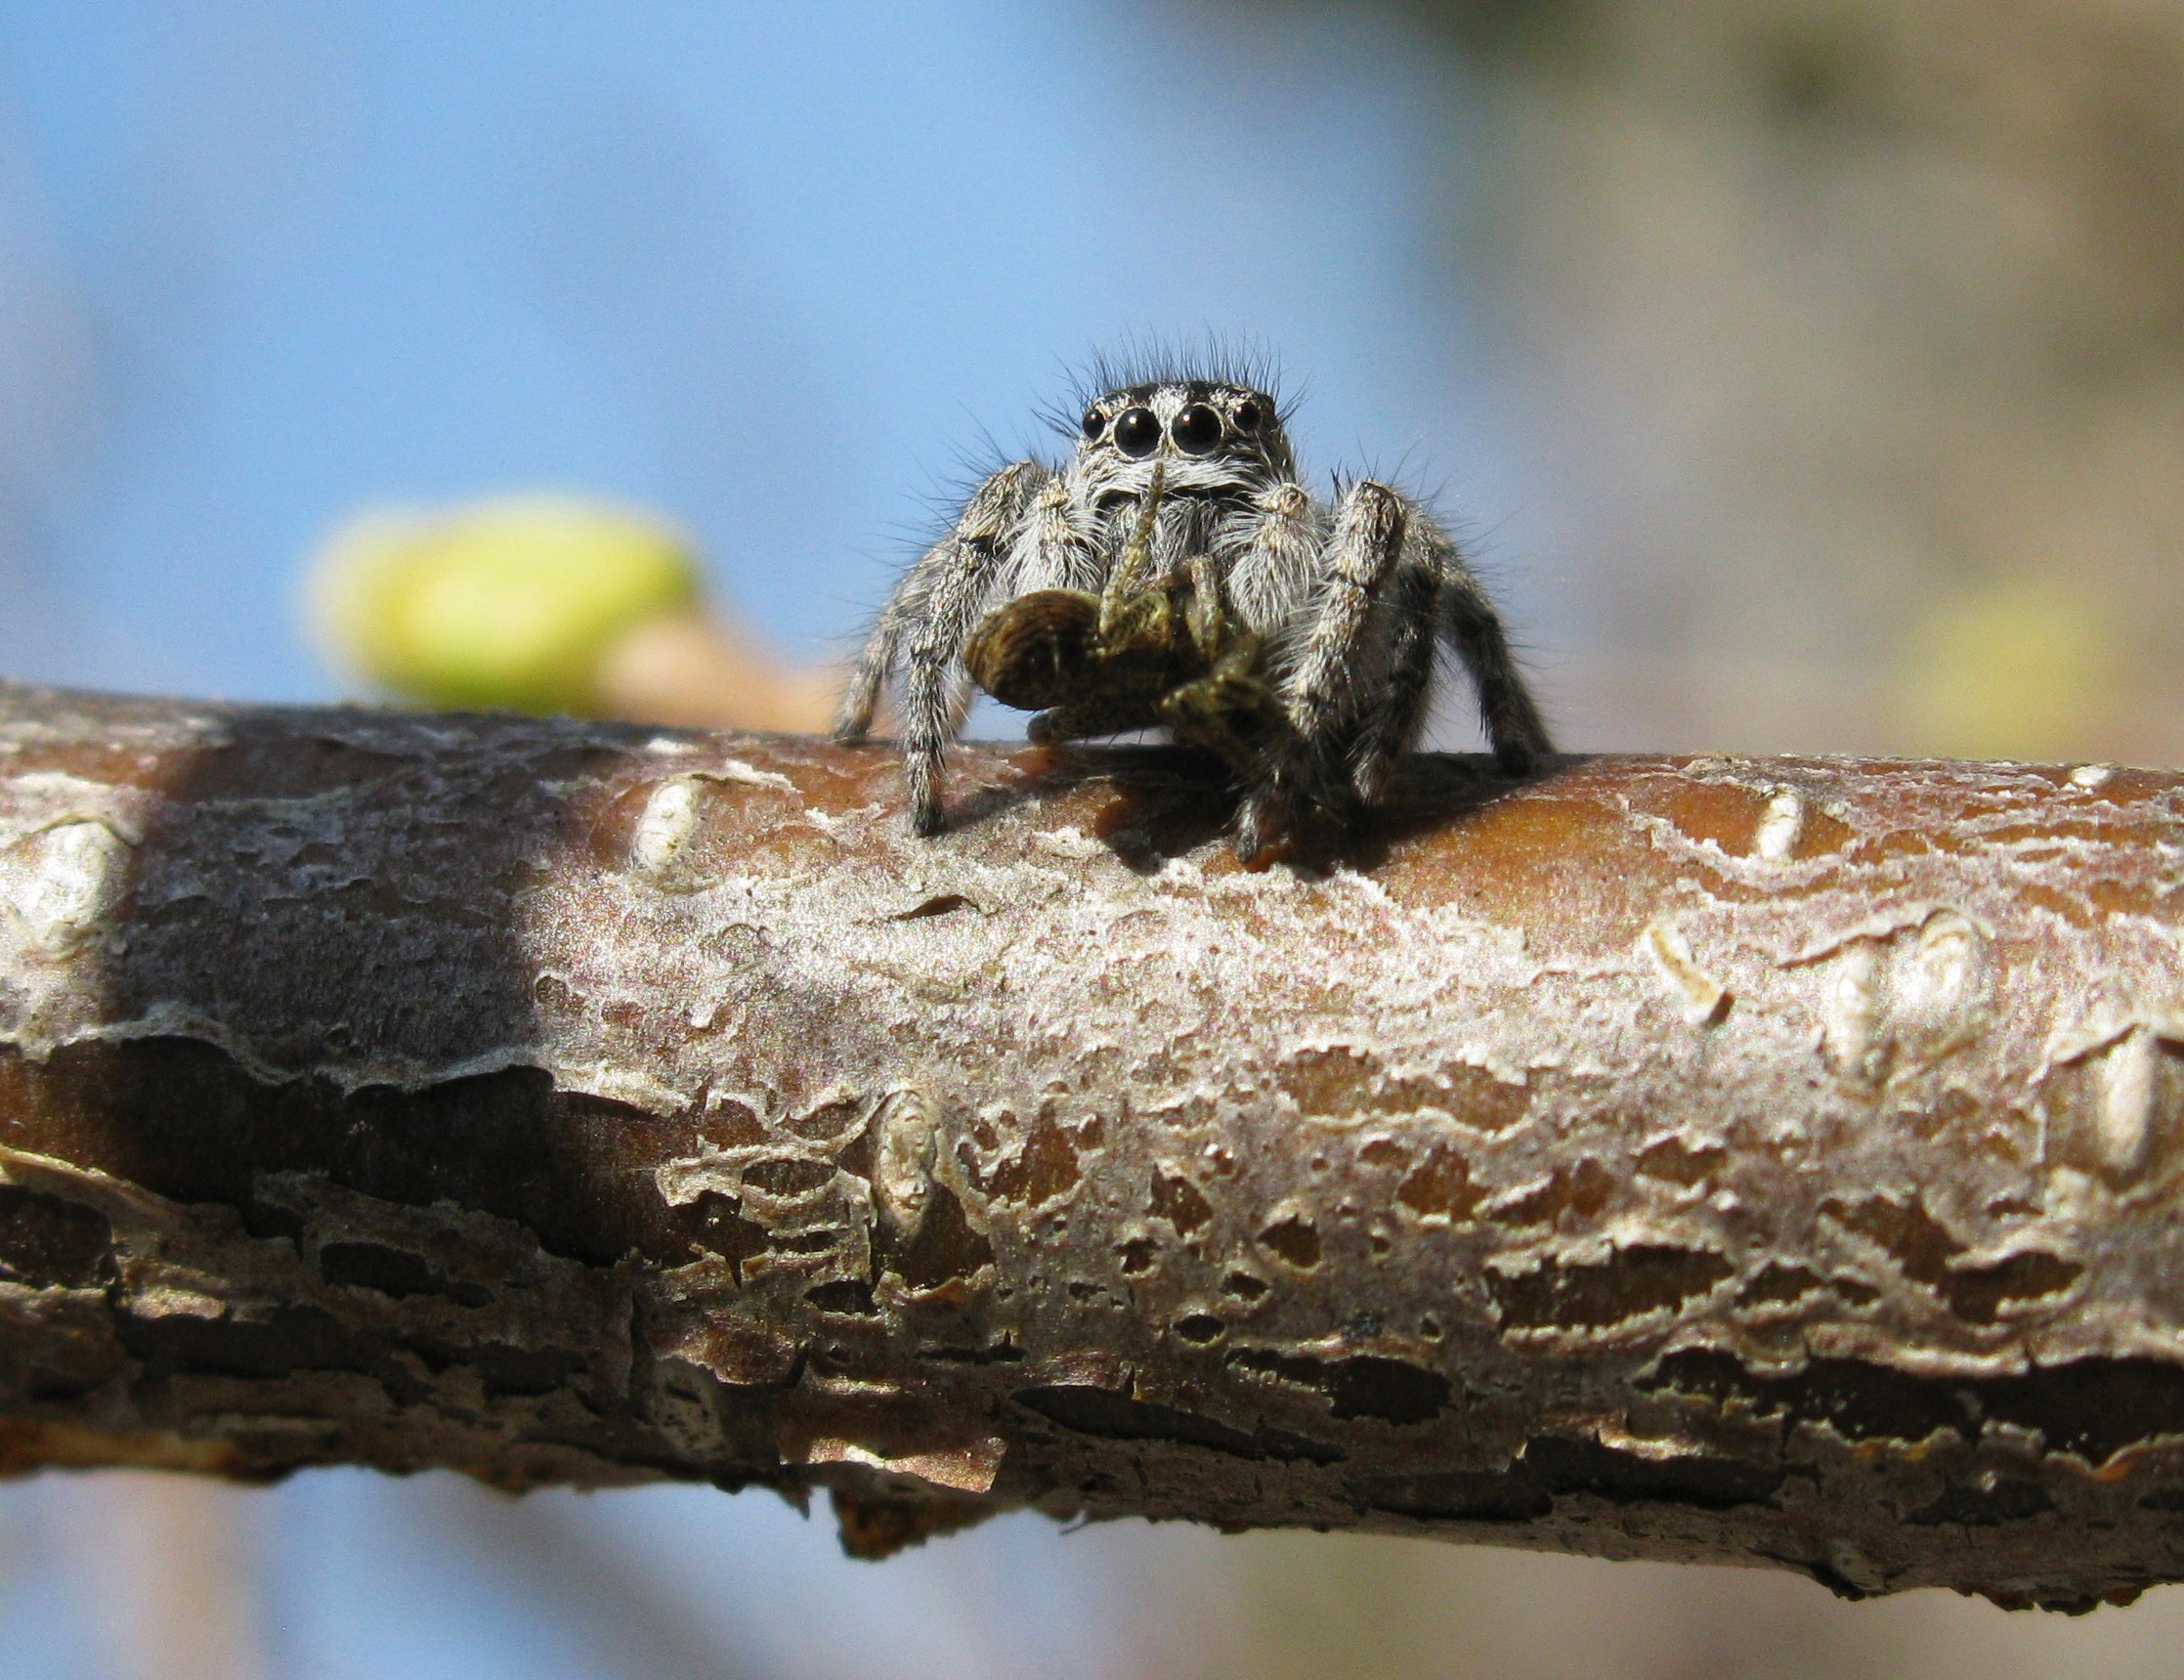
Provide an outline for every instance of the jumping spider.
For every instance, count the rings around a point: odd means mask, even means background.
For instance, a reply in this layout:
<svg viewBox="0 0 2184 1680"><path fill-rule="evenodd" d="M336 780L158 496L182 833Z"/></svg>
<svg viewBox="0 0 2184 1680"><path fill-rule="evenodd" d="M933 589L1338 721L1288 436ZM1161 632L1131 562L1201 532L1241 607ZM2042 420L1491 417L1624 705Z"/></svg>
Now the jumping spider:
<svg viewBox="0 0 2184 1680"><path fill-rule="evenodd" d="M1467 666L1498 762L1513 775L1532 769L1553 748L1490 602L1452 540L1422 506L1374 480L1348 481L1327 507L1301 484L1278 401L1247 377L1176 373L1111 388L1085 408L1074 456L1061 467L1022 460L990 475L969 496L953 528L904 576L856 663L835 734L848 743L867 736L884 684L895 685L915 831L931 835L942 826L941 765L946 745L960 733L973 677L1006 704L1041 709L1032 739L1053 741L1164 725L1178 739L1218 751L1242 787L1233 844L1247 862L1296 821L1301 806L1340 813L1372 806L1425 724L1441 641Z"/></svg>

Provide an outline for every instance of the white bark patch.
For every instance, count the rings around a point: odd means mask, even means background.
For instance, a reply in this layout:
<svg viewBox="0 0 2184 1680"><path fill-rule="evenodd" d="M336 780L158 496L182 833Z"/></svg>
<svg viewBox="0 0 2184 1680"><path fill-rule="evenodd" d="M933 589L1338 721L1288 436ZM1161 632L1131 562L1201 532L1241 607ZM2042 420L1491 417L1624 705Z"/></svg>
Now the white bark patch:
<svg viewBox="0 0 2184 1680"><path fill-rule="evenodd" d="M88 817L48 828L12 847L0 867L0 897L21 941L34 954L52 961L66 958L93 941L107 926L112 910L126 890L131 845L103 820Z"/></svg>
<svg viewBox="0 0 2184 1680"><path fill-rule="evenodd" d="M2150 1155L2157 1126L2161 1049L2155 1035L2141 1027L2124 1036L2101 1060L2095 1138L2100 1166L2117 1178L2136 1178Z"/></svg>
<svg viewBox="0 0 2184 1680"><path fill-rule="evenodd" d="M930 1200L939 1106L928 1093L914 1086L887 1093L880 1102L873 1123L875 1135L874 1197L880 1217L898 1235L912 1235L923 1222Z"/></svg>
<svg viewBox="0 0 2184 1680"><path fill-rule="evenodd" d="M1755 850L1763 860L1774 863L1786 862L1791 858L1805 826L1806 810L1803 799L1796 793L1785 790L1777 793L1769 802L1756 830Z"/></svg>
<svg viewBox="0 0 2184 1680"><path fill-rule="evenodd" d="M629 847L629 868L659 885L671 888L690 885L688 856L703 829L705 782L699 775L681 775L664 779L654 788L634 827Z"/></svg>
<svg viewBox="0 0 2184 1680"><path fill-rule="evenodd" d="M1842 1077L1861 1082L1876 1082L1880 1072L1875 1054L1880 1042L1879 952L1873 943L1862 942L1847 949L1841 957L1827 991L1822 1032L1823 1053L1830 1066Z"/></svg>
<svg viewBox="0 0 2184 1680"><path fill-rule="evenodd" d="M711 780L776 789L801 797L800 791L792 780L781 773L760 769L739 758L727 757L714 769L701 774Z"/></svg>
<svg viewBox="0 0 2184 1680"><path fill-rule="evenodd" d="M1647 927L1641 941L1662 984L1688 1024L1699 1026L1715 1022L1725 1013L1732 995L1721 982L1699 966L1684 933L1672 921L1656 921Z"/></svg>
<svg viewBox="0 0 2184 1680"><path fill-rule="evenodd" d="M1914 933L1901 927L1885 938L1860 938L1835 953L1822 1011L1822 1051L1831 1068L1842 1078L1877 1087L1901 1067L1925 1067L1976 1040L1987 1024L1987 937L1970 919L1951 909L1930 912Z"/></svg>

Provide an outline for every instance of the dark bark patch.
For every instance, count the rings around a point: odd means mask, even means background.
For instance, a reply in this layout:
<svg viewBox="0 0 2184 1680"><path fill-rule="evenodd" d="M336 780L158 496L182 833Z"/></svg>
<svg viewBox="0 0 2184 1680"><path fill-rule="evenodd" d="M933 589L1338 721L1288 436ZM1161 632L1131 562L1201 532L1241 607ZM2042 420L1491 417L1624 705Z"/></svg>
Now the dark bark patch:
<svg viewBox="0 0 2184 1680"><path fill-rule="evenodd" d="M1823 1425L1848 1440L1890 1439L1914 1443L1944 1430L1975 1443L1985 1421L2007 1423L2040 1434L2047 1450L2071 1453L2097 1470L2116 1453L2163 1436L2184 1435L2184 1369L2149 1358L2080 1359L1999 1378L1922 1378L1858 1359L1812 1359L1799 1372L1777 1377L1752 1372L1732 1356L1701 1349L1670 1354L1640 1386L1646 1390L1706 1397L1720 1404L1737 1403L1759 1413Z"/></svg>
<svg viewBox="0 0 2184 1680"><path fill-rule="evenodd" d="M1641 1151L1634 1164L1637 1171L1646 1176L1694 1188L1707 1181L1727 1159L1727 1151L1719 1145L1703 1144L1693 1147L1675 1136L1657 1141Z"/></svg>
<svg viewBox="0 0 2184 1680"><path fill-rule="evenodd" d="M1510 1275L1488 1272L1487 1283L1506 1329L1597 1328L1615 1324L1653 1311L1673 1310L1688 1300L1707 1294L1735 1269L1717 1252L1642 1244L1612 1251L1609 1259L1594 1265L1561 1266L1550 1261L1534 1271Z"/></svg>
<svg viewBox="0 0 2184 1680"><path fill-rule="evenodd" d="M1582 1493L1620 1504L1650 1500L1716 1511L1771 1501L1783 1480L1782 1471L1716 1455L1681 1453L1658 1458L1609 1446L1590 1437L1537 1437L1526 1444L1520 1463L1552 1495Z"/></svg>
<svg viewBox="0 0 2184 1680"><path fill-rule="evenodd" d="M1228 1327L1222 1319L1211 1314L1192 1314L1178 1319L1175 1325L1176 1334L1186 1343L1199 1346L1209 1345L1226 1333Z"/></svg>
<svg viewBox="0 0 2184 1680"><path fill-rule="evenodd" d="M1180 1174L1171 1174L1156 1168L1151 1174L1150 1210L1154 1217L1165 1219L1174 1227L1178 1235L1186 1238L1209 1222L1214 1214L1210 1202L1191 1181Z"/></svg>
<svg viewBox="0 0 2184 1680"><path fill-rule="evenodd" d="M1828 1200L1821 1209L1845 1228L1870 1239L1886 1250L1907 1278L1943 1296L1955 1315L1975 1323L1994 1323L2007 1303L2061 1294L2074 1283L2083 1269L2048 1252L2034 1250L2019 1253L1988 1267L1965 1267L1956 1263L1966 1248L1914 1198L1907 1205L1882 1196L1856 1201Z"/></svg>
<svg viewBox="0 0 2184 1680"><path fill-rule="evenodd" d="M1300 1271L1309 1271L1319 1266L1322 1251L1320 1239L1314 1225L1301 1217L1294 1216L1270 1225L1260 1232L1259 1241L1278 1257Z"/></svg>
<svg viewBox="0 0 2184 1680"><path fill-rule="evenodd" d="M1035 1207L1053 1201L1073 1188L1081 1178L1076 1149L1067 1133L1050 1118L1040 1114L1024 1130L1014 1151L989 1173L981 1175L971 1160L964 1158L965 1171L981 1193L995 1200Z"/></svg>
<svg viewBox="0 0 2184 1680"><path fill-rule="evenodd" d="M821 1312L855 1316L872 1316L878 1312L873 1288L869 1283L856 1279L842 1279L815 1286L805 1291L805 1299Z"/></svg>
<svg viewBox="0 0 2184 1680"><path fill-rule="evenodd" d="M837 1149L859 1131L868 1114L868 1104L862 1096L848 1095L833 1098L785 1116L781 1123L785 1131L801 1140L832 1149Z"/></svg>
<svg viewBox="0 0 2184 1680"><path fill-rule="evenodd" d="M110 1279L112 1269L108 1256L113 1234L107 1218L96 1209L48 1193L16 1185L0 1185L0 1277L34 1287L94 1287Z"/></svg>
<svg viewBox="0 0 2184 1680"><path fill-rule="evenodd" d="M1343 1484L1346 1495L1362 1508L1430 1521L1519 1523L1535 1521L1552 1515L1553 1498L1529 1479L1511 1473L1457 1471L1353 1477Z"/></svg>
<svg viewBox="0 0 2184 1680"><path fill-rule="evenodd" d="M1425 1111L1439 1110L1477 1130L1499 1132L1518 1124L1528 1110L1532 1093L1526 1086L1507 1083L1482 1070L1459 1065L1425 1075L1397 1075L1380 1067L1371 1055L1347 1046L1337 1045L1298 1052L1278 1064L1268 1075L1269 1093L1287 1095L1302 1114L1350 1118L1368 1114L1409 1119Z"/></svg>
<svg viewBox="0 0 2184 1680"><path fill-rule="evenodd" d="M836 1170L832 1162L792 1155L776 1155L756 1159L745 1167L741 1181L748 1186L784 1202L813 1195L833 1184Z"/></svg>
<svg viewBox="0 0 2184 1680"><path fill-rule="evenodd" d="M1792 1303L1824 1286L1827 1280L1807 1268L1770 1262L1740 1287L1736 1296L1737 1304L1742 1307Z"/></svg>
<svg viewBox="0 0 2184 1680"><path fill-rule="evenodd" d="M970 1227L960 1199L944 1185L935 1184L930 1188L926 1215L907 1240L894 1236L883 1223L875 1229L880 1268L914 1290L934 1290L969 1277L994 1263L994 1251L988 1239Z"/></svg>
<svg viewBox="0 0 2184 1680"><path fill-rule="evenodd" d="M465 1344L433 1337L412 1337L406 1344L437 1373L462 1365L475 1369L487 1398L539 1397L560 1391L588 1366L584 1356L572 1350L556 1348L532 1349L494 1341Z"/></svg>
<svg viewBox="0 0 2184 1680"><path fill-rule="evenodd" d="M319 1307L297 1305L281 1308L263 1318L197 1317L176 1312L148 1316L123 1312L114 1318L117 1339L151 1380L181 1375L214 1375L265 1381L284 1379L299 1370L341 1370L364 1375L380 1382L399 1404L414 1403L425 1397L425 1387L379 1339L353 1331L333 1314Z"/></svg>
<svg viewBox="0 0 2184 1680"><path fill-rule="evenodd" d="M1503 1471L1463 1471L1352 1478L1344 1485L1349 1496L1367 1508L1431 1521L1529 1522L1550 1516L1559 1498L1582 1494L1620 1505L1653 1502L1714 1511L1770 1502L1784 1479L1779 1471L1713 1455L1682 1454L1656 1459L1611 1447L1590 1438L1535 1437Z"/></svg>
<svg viewBox="0 0 2184 1680"><path fill-rule="evenodd" d="M1329 1400L1334 1419L1373 1417L1397 1425L1414 1425L1430 1421L1443 1412L1453 1391L1449 1381L1436 1372L1400 1360L1372 1355L1331 1359L1285 1354L1269 1349L1240 1349L1228 1355L1225 1362L1321 1393Z"/></svg>
<svg viewBox="0 0 2184 1680"><path fill-rule="evenodd" d="M1425 1218L1444 1218L1453 1223L1469 1219L1483 1198L1485 1192L1473 1183L1465 1155L1444 1144L1435 1144L1398 1185L1395 1199Z"/></svg>
<svg viewBox="0 0 2184 1680"><path fill-rule="evenodd" d="M1952 1484L1932 1503L1904 1517L1906 1523L1917 1526L1948 1525L1981 1528L1994 1527L2031 1518L2055 1509L2053 1499L2043 1487L2029 1479L2004 1477L1986 1486Z"/></svg>
<svg viewBox="0 0 2184 1680"><path fill-rule="evenodd" d="M1112 1440L1176 1442L1245 1459L1335 1463L1345 1456L1339 1448L1265 1425L1246 1431L1183 1409L1089 1385L1056 1385L1017 1390L1016 1400L1053 1422L1078 1433Z"/></svg>
<svg viewBox="0 0 2184 1680"><path fill-rule="evenodd" d="M1493 1210L1493 1222L1507 1227L1553 1226L1565 1217L1588 1222L1598 1218L1613 1198L1618 1181L1598 1160L1587 1157L1567 1171L1556 1171L1543 1185L1515 1201Z"/></svg>
<svg viewBox="0 0 2184 1680"><path fill-rule="evenodd" d="M949 892L926 898L915 906L894 916L892 920L905 922L944 916L963 909L976 907L968 897L959 893Z"/></svg>
<svg viewBox="0 0 2184 1680"><path fill-rule="evenodd" d="M1151 1269L1158 1257L1158 1244L1147 1238L1135 1238L1116 1245L1115 1251L1118 1257L1120 1271L1127 1275L1138 1275Z"/></svg>
<svg viewBox="0 0 2184 1680"><path fill-rule="evenodd" d="M451 1279L430 1261L409 1251L372 1242L346 1241L322 1244L319 1252L321 1276L330 1284L361 1288L398 1300L416 1295L439 1295L466 1307L483 1307L492 1300L492 1292L473 1282Z"/></svg>
<svg viewBox="0 0 2184 1680"><path fill-rule="evenodd" d="M107 1172L178 1202L250 1206L261 1175L307 1173L378 1199L417 1208L448 1201L524 1225L549 1253L605 1268L636 1252L659 1265L681 1265L693 1257L683 1210L664 1203L652 1175L659 1162L713 1142L710 1117L661 1118L633 1106L555 1088L551 1075L537 1068L513 1068L450 1080L418 1091L372 1085L346 1092L327 1078L258 1081L217 1046L178 1038L146 1038L121 1046L94 1043L65 1046L42 1061L0 1047L0 1104L10 1142ZM434 1001L451 1018L461 1018L471 1002L460 995Z"/></svg>
<svg viewBox="0 0 2184 1680"><path fill-rule="evenodd" d="M744 1264L766 1249L769 1236L764 1227L742 1216L740 1200L709 1188L680 1209L692 1251L710 1253L728 1260L740 1283Z"/></svg>

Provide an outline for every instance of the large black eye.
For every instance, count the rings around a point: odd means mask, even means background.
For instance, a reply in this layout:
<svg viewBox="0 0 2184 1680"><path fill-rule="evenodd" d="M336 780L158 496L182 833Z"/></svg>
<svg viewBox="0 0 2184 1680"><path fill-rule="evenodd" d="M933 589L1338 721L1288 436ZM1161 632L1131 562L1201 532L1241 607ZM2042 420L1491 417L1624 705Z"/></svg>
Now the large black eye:
<svg viewBox="0 0 2184 1680"><path fill-rule="evenodd" d="M1236 402L1231 409L1229 416L1239 431L1246 434L1256 433L1263 417L1262 406L1255 399L1245 398Z"/></svg>
<svg viewBox="0 0 2184 1680"><path fill-rule="evenodd" d="M1211 408L1202 404L1192 404L1177 414L1171 426L1171 434L1178 448L1189 454L1203 454L1212 451L1220 441L1222 423Z"/></svg>
<svg viewBox="0 0 2184 1680"><path fill-rule="evenodd" d="M1096 409L1090 409L1085 413L1082 420L1083 437L1089 441L1095 440L1100 436L1106 425L1106 417L1103 412Z"/></svg>
<svg viewBox="0 0 2184 1680"><path fill-rule="evenodd" d="M1148 409L1140 407L1128 409L1115 419L1112 438L1122 453L1133 458L1140 458L1151 453L1160 441L1161 429L1158 420Z"/></svg>

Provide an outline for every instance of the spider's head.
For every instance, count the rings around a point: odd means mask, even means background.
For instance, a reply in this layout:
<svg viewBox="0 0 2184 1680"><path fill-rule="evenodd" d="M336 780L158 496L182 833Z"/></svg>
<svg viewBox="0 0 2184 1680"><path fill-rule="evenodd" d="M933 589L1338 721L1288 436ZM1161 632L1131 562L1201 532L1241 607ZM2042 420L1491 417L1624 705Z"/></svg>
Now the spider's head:
<svg viewBox="0 0 2184 1680"><path fill-rule="evenodd" d="M1169 494L1252 490L1296 471L1277 400L1262 390L1217 379L1177 378L1127 385L1099 396L1087 405L1081 419L1076 458L1081 472L1119 491L1142 491L1156 461L1165 463Z"/></svg>

